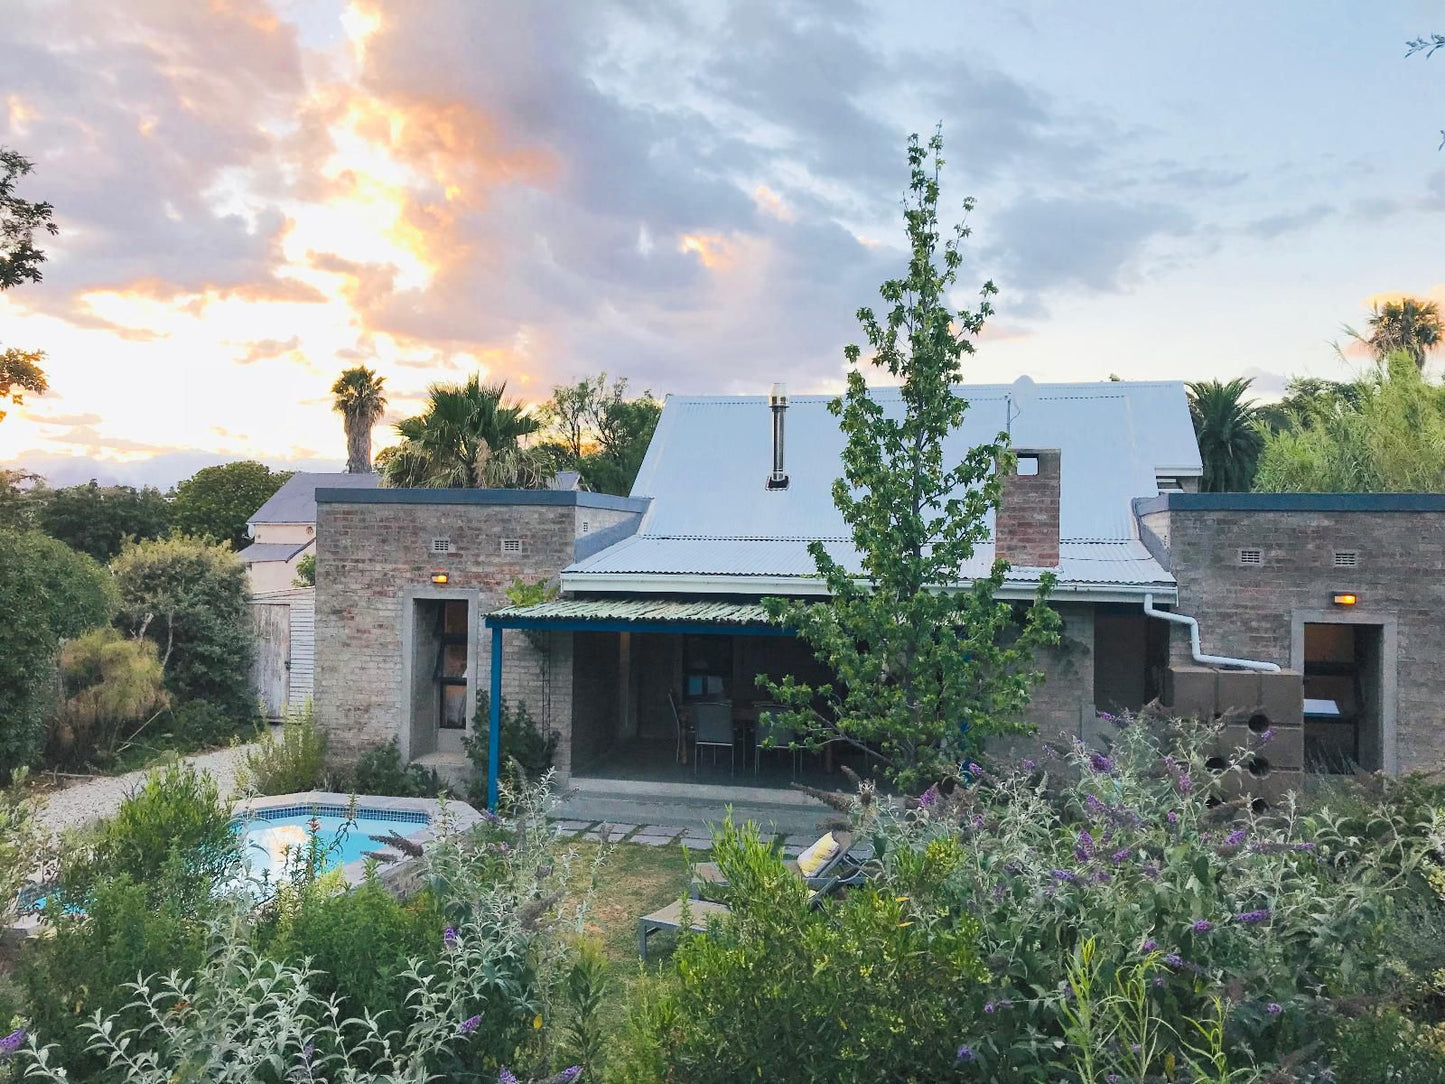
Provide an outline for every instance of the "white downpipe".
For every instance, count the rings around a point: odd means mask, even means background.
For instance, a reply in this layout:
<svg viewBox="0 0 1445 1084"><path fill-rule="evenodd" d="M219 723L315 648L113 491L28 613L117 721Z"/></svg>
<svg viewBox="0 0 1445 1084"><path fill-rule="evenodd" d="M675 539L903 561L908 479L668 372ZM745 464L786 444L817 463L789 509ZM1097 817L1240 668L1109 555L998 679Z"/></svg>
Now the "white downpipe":
<svg viewBox="0 0 1445 1084"><path fill-rule="evenodd" d="M1189 628L1190 644L1193 660L1197 663L1209 666L1226 666L1264 672L1278 672L1281 668L1274 663L1202 654L1197 619L1184 614L1154 609L1152 594L1145 593L1142 611L1148 616L1177 624L1183 624Z"/></svg>

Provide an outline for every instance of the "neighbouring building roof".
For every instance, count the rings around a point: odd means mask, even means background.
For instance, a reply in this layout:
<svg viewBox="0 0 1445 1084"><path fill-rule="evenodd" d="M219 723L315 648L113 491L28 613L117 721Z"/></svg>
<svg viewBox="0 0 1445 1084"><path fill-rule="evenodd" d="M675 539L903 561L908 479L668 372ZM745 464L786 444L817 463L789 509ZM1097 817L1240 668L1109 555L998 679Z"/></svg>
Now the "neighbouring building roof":
<svg viewBox="0 0 1445 1084"><path fill-rule="evenodd" d="M254 543L238 552L238 556L244 563L251 564L270 562L286 562L312 545L312 539L299 542L273 543Z"/></svg>
<svg viewBox="0 0 1445 1084"><path fill-rule="evenodd" d="M651 500L637 534L571 565L563 574L563 587L571 591L808 592L821 590L806 544L817 539L847 568L861 568L848 530L832 500L831 486L840 473L845 439L827 406L831 396L791 396L786 415L785 468L791 482L786 490L767 491L763 482L771 468L771 415L767 397L669 397L631 495ZM1007 427L1013 395L1012 444L1020 448L1056 448L1061 452L1060 589L1103 597L1116 588L1172 588L1173 579L1140 542L1131 501L1159 493L1159 479L1197 476L1203 472L1182 382L1111 382L1035 385L1032 396L1020 397L1013 385L963 386L971 407L961 428L945 443L945 458L954 462ZM902 413L898 390L879 388L873 394L888 412ZM993 562L992 544L980 546L970 573L982 574ZM1010 577L1021 589L1038 580L1038 569L1014 568Z"/></svg>
<svg viewBox="0 0 1445 1084"><path fill-rule="evenodd" d="M248 520L248 524L314 524L316 520L316 492L318 488L375 489L380 485L379 475L372 473L365 474L306 472L296 472Z"/></svg>

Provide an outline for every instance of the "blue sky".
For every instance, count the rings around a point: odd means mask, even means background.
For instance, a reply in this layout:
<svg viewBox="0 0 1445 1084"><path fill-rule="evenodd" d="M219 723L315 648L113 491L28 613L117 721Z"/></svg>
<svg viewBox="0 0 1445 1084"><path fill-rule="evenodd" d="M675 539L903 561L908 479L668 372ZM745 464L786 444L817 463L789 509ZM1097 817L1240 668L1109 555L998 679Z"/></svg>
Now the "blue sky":
<svg viewBox="0 0 1445 1084"><path fill-rule="evenodd" d="M971 380L1252 377L1267 396L1293 374L1345 376L1364 359L1333 352L1344 322L1362 324L1372 299L1405 293L1444 300L1445 57L1404 59L1406 40L1445 26L1441 4L1282 4L669 3L509 4L231 0L223 4L18 0L1 46L0 139L37 162L25 194L53 201L61 228L44 281L0 296L0 343L47 350L53 390L0 421L0 460L67 482L94 476L169 484L202 464L246 456L281 465L340 466L345 448L325 391L339 369L362 361L387 375L395 418L414 412L427 384L481 370L535 401L556 382L604 369L657 392L755 392L780 379L799 392L837 388L856 310L899 265L905 136L941 121L947 143L946 204L977 197L961 305L986 276L1001 289Z"/></svg>

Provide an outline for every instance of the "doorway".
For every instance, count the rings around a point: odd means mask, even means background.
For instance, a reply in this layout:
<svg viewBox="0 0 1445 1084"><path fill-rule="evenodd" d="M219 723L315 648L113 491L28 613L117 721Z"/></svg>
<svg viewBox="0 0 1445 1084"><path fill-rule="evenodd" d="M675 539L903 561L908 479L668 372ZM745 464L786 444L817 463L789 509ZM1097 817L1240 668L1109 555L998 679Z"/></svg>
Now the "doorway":
<svg viewBox="0 0 1445 1084"><path fill-rule="evenodd" d="M459 755L464 752L464 740L470 731L472 705L476 702L473 681L474 642L472 635L472 607L468 600L453 598L415 598L411 627L410 701L411 717L409 752L411 760L427 754Z"/></svg>
<svg viewBox="0 0 1445 1084"><path fill-rule="evenodd" d="M1350 774L1357 770L1376 771L1386 767L1385 723L1385 637L1382 625L1361 623L1306 622L1303 629L1304 768L1331 774Z"/></svg>

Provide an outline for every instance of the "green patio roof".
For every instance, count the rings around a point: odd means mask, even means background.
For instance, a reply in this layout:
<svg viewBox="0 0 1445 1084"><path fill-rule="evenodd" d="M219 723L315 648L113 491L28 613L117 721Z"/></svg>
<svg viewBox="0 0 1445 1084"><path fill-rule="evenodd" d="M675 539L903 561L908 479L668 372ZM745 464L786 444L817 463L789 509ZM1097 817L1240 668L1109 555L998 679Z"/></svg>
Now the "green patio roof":
<svg viewBox="0 0 1445 1084"><path fill-rule="evenodd" d="M770 626L778 628L758 603L634 598L570 598L553 600L531 605L505 607L488 614L487 625L494 627L545 627L602 625L617 626L632 624L639 626L705 626L709 627Z"/></svg>

